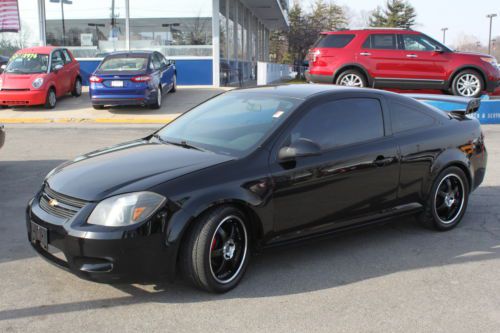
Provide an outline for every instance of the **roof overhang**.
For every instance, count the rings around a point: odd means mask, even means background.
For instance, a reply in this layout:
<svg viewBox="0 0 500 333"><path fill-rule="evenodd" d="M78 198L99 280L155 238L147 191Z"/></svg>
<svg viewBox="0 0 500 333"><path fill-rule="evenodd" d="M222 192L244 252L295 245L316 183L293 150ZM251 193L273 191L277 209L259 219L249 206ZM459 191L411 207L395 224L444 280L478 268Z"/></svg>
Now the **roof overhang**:
<svg viewBox="0 0 500 333"><path fill-rule="evenodd" d="M289 25L288 15L286 11L282 6L279 0L241 0L243 4L253 12L257 17L268 29L273 30L284 30L288 29Z"/></svg>

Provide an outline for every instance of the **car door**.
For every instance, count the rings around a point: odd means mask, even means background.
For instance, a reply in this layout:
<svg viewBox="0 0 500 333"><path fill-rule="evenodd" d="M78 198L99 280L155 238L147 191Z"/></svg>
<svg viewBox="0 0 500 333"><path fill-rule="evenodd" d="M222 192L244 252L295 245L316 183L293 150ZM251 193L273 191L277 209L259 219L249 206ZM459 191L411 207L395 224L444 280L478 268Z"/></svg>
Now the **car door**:
<svg viewBox="0 0 500 333"><path fill-rule="evenodd" d="M385 102L372 94L358 95L335 100L324 100L311 106L302 117L286 133L278 143L271 154L270 168L275 188L273 196L275 231L281 233L293 229L299 229L313 226L334 227L352 223L356 219L376 214L390 207L396 201L399 173L398 148L393 139L389 136L388 119L388 111L383 106ZM321 146L321 154L317 156L300 157L291 162L281 162L277 156L280 148L284 147L299 139L311 140Z"/></svg>
<svg viewBox="0 0 500 333"><path fill-rule="evenodd" d="M172 63L166 59L163 55L159 54L158 55L158 56L162 65L163 73L162 75L164 84L167 90L171 89L173 85L174 67Z"/></svg>
<svg viewBox="0 0 500 333"><path fill-rule="evenodd" d="M65 70L69 81L68 84L68 91L72 91L74 86L74 84L78 71L78 63L74 61L73 60L67 49L62 49L63 54L65 61Z"/></svg>
<svg viewBox="0 0 500 333"><path fill-rule="evenodd" d="M401 77L403 69L401 62L402 52L398 48L396 34L390 33L377 33L375 34L370 34L367 38L356 56L356 61L365 67L369 71L371 76L377 81L381 81Z"/></svg>
<svg viewBox="0 0 500 333"><path fill-rule="evenodd" d="M51 71L54 76L54 83L56 88L56 92L57 96L62 96L68 92L69 82L68 74L67 69L70 66L65 66L65 59L61 50L56 50L52 52L51 59ZM59 65L63 68L56 70L56 66L60 66Z"/></svg>
<svg viewBox="0 0 500 333"><path fill-rule="evenodd" d="M404 76L410 79L420 80L432 84L443 83L446 78L445 64L448 60L445 55L441 52L435 50L440 47L432 40L424 35L418 34L400 34L399 37L401 47L403 51L403 56L401 61L404 65L402 70L405 72Z"/></svg>

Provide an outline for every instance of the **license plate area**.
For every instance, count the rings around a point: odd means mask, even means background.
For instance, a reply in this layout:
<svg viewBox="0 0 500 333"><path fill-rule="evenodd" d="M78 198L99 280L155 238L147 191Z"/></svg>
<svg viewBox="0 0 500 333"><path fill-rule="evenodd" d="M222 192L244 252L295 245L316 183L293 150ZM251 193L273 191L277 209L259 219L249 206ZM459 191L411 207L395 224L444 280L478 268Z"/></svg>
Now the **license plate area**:
<svg viewBox="0 0 500 333"><path fill-rule="evenodd" d="M33 244L37 244L37 243L44 249L48 251L48 230L45 228L33 222L31 222L31 241Z"/></svg>
<svg viewBox="0 0 500 333"><path fill-rule="evenodd" d="M122 87L124 86L124 82L119 80L114 80L112 81L111 82L111 87Z"/></svg>

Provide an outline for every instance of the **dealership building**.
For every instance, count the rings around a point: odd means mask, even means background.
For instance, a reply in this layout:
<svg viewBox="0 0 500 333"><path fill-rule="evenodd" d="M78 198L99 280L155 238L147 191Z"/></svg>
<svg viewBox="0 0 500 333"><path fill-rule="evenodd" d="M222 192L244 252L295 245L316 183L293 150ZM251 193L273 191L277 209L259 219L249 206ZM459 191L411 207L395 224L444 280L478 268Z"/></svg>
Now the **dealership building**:
<svg viewBox="0 0 500 333"><path fill-rule="evenodd" d="M235 85L255 80L257 73L257 62L265 62L269 60L269 37L271 31L288 29L288 0L92 0L38 0L38 21L40 44L47 45L64 46L70 49L81 64L81 69L85 79L96 68L103 56L110 52L128 50L158 50L168 58L175 60L178 71L178 84L183 85L203 85L216 86Z"/></svg>

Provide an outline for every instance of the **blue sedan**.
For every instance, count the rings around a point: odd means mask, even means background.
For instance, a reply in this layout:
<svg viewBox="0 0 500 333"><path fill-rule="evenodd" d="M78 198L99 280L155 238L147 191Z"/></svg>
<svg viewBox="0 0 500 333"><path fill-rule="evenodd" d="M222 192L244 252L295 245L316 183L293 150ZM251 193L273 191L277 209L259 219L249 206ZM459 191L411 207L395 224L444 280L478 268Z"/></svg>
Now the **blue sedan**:
<svg viewBox="0 0 500 333"><path fill-rule="evenodd" d="M101 109L106 105L114 106L121 105L136 105L147 106L153 109L157 109L161 107L163 94L176 91L176 70L174 62L166 59L161 53L154 51L136 51L134 52L118 52L107 55L93 74L89 79L90 83L90 95L93 107L96 109Z"/></svg>

